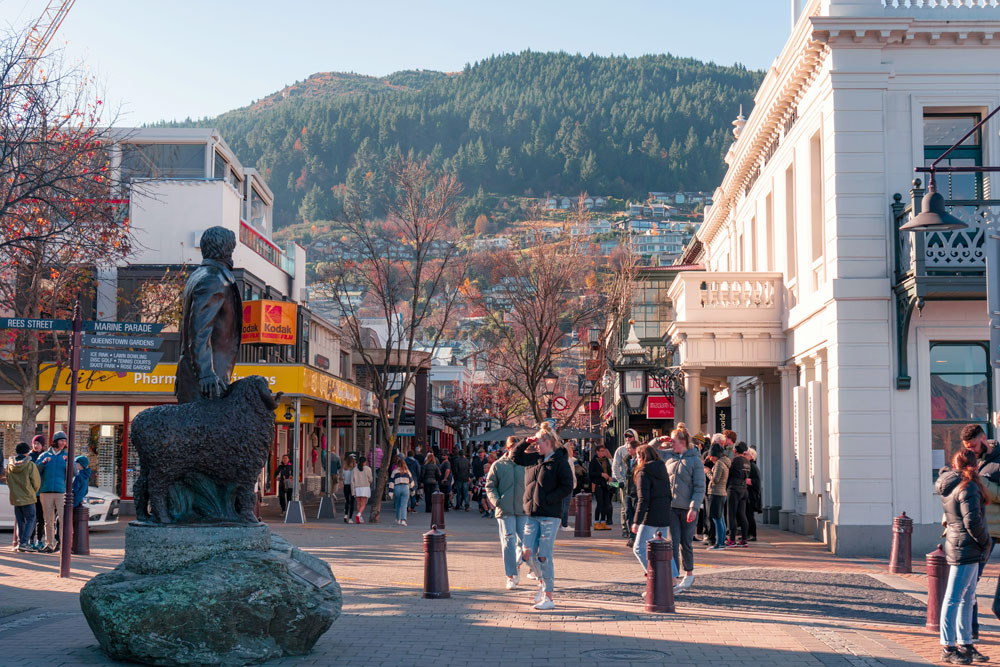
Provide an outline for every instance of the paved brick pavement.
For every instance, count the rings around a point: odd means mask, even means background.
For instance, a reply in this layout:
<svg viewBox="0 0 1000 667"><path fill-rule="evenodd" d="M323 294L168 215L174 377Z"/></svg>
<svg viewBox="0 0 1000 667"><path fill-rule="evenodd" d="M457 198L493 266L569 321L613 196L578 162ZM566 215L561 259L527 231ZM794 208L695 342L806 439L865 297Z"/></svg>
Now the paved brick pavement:
<svg viewBox="0 0 1000 667"><path fill-rule="evenodd" d="M476 512L449 512L446 517L451 600L424 600L421 596L423 559L421 535L429 526L427 513L412 514L407 529L392 523L391 511L383 513L389 524L355 526L334 520L289 527L272 521L272 529L330 563L344 590L344 613L309 656L274 661L275 665L347 664L353 667L383 665L646 665L659 664L900 665L932 662L938 653L936 637L924 630L920 621L922 574L906 578L888 575L884 561L837 558L807 538L762 528L759 541L749 548L717 552L695 549L697 594L678 597L676 615L646 614L637 595L643 576L636 560L616 531L598 532L591 539L577 539L569 532L559 532L555 554L557 609L536 613L529 605L530 588L504 591L495 520L481 519ZM124 542L124 528L91 535L92 555L74 558L74 578L59 580L57 556L0 552L0 665L114 665L102 655L79 610L78 591L89 578L119 564ZM1000 623L986 618L982 651L1000 656ZM979 590L991 598L996 579L988 576ZM738 584L740 572L757 583L742 593ZM610 591L606 599L587 593L602 587ZM745 598L751 595L769 604L747 605ZM767 581L774 581L773 597L768 598ZM836 606L839 613L822 613Z"/></svg>

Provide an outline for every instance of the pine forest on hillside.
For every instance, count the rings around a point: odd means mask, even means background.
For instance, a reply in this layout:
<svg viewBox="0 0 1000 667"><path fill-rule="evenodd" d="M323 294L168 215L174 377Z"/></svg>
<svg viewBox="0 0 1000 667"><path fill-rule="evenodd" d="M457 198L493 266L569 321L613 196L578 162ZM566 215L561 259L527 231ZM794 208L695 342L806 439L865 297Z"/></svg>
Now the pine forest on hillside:
<svg viewBox="0 0 1000 667"><path fill-rule="evenodd" d="M468 195L540 196L549 193L571 194L583 191L633 199L653 190L712 190L724 175L723 155L732 139L730 124L741 104L748 111L763 74L738 65L726 67L664 54L631 58L526 52L492 57L452 74L424 71L399 72L383 78L331 73L318 74L248 106L211 119L177 124L216 127L244 163L260 168L276 196L275 227L279 228L303 220L327 220L336 216L344 191L358 191L363 184L378 188L388 156L411 153L458 175Z"/></svg>

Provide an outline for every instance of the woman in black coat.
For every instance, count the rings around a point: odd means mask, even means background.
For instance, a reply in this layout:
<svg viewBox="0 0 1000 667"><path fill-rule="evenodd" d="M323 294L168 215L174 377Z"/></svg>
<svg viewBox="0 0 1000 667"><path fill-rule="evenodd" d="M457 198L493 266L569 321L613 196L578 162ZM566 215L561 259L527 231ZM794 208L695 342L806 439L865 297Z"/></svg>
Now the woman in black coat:
<svg viewBox="0 0 1000 667"><path fill-rule="evenodd" d="M422 469L420 482L424 485L425 513L431 513L432 494L436 491L441 478L441 472L433 453L428 452L426 456Z"/></svg>
<svg viewBox="0 0 1000 667"><path fill-rule="evenodd" d="M747 509L746 513L748 521L748 541L757 541L757 527L755 513L762 513L762 493L760 471L756 463L757 455L757 450L751 447L747 453L749 457L750 465L750 471L747 483L748 496Z"/></svg>
<svg viewBox="0 0 1000 667"><path fill-rule="evenodd" d="M631 528L632 532L636 535L633 550L644 570L648 572L647 544L659 531L664 538L668 535L672 500L669 477L665 465L655 448L650 445L641 445L636 452L637 461L634 475L637 492L637 504ZM671 558L673 577L678 576L676 565Z"/></svg>
<svg viewBox="0 0 1000 667"><path fill-rule="evenodd" d="M986 494L977 470L978 461L975 452L961 447L952 459L952 467L942 467L935 487L942 500L946 524L945 555L950 568L947 588L941 610L940 627L941 661L954 664L969 664L974 660L978 662L988 660L973 646L972 617L980 564L989 557L992 545L985 517Z"/></svg>
<svg viewBox="0 0 1000 667"><path fill-rule="evenodd" d="M524 509L529 518L524 530L522 559L528 563L539 577L540 587L534 599L536 610L549 610L555 608L552 596L554 585L553 548L557 530L561 521L563 499L573 492L573 476L566 451L561 445L559 438L548 423L543 423L534 437L526 440L515 447L513 454L514 463L525 467Z"/></svg>

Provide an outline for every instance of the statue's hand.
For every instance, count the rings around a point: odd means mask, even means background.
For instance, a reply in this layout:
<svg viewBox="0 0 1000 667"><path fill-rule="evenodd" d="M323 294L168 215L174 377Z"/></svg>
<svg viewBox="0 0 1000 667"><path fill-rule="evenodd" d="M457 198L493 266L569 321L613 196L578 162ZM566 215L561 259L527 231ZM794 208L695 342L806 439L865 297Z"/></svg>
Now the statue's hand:
<svg viewBox="0 0 1000 667"><path fill-rule="evenodd" d="M215 373L211 373L202 377L199 382L201 395L206 398L212 399L219 398L225 393L227 386Z"/></svg>

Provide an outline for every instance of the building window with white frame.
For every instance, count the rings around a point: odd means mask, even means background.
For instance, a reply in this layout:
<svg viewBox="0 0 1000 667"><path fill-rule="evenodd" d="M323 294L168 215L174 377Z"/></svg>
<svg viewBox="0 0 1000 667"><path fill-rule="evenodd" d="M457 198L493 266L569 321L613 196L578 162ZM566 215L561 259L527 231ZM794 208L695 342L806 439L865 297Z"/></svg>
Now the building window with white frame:
<svg viewBox="0 0 1000 667"><path fill-rule="evenodd" d="M943 465L950 465L951 458L961 445L960 432L966 424L979 423L992 438L990 419L992 412L992 376L987 353L987 342L930 342L930 409L932 429L932 479L936 480L938 472Z"/></svg>

